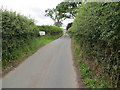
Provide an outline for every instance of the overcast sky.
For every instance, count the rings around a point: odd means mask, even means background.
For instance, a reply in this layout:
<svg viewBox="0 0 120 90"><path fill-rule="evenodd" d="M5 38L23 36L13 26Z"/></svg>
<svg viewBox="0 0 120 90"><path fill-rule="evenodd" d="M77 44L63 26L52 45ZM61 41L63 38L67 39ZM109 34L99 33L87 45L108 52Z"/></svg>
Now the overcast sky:
<svg viewBox="0 0 120 90"><path fill-rule="evenodd" d="M30 16L31 18L36 20L36 24L39 25L52 25L53 23L52 19L51 19L48 17L44 16L45 14L45 10L49 8L53 8L61 2L65 0L0 0L0 7L4 6L2 7L5 9L15 11L18 13L22 14L20 15ZM62 23L64 23L64 26L67 26L65 25L73 20L66 20Z"/></svg>

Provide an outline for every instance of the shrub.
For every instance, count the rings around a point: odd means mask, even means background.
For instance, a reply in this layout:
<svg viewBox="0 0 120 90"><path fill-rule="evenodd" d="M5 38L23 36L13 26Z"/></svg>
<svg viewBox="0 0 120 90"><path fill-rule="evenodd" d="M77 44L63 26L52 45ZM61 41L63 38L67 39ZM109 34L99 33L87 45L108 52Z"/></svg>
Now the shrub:
<svg viewBox="0 0 120 90"><path fill-rule="evenodd" d="M77 40L83 51L87 54L89 58L94 58L95 56L97 63L101 66L102 70L102 73L100 74L104 74L104 75L107 79L106 81L108 82L109 80L110 84L110 87L118 87L119 83L118 85L120 74L119 76L120 64L120 56L119 58L120 52L120 29L119 31L120 25L120 17L119 19L120 13L120 2L116 2L112 3L111 2L107 3L99 3L95 2L97 3L91 3L83 4L83 5L79 7L78 13L74 21L73 26L69 29L68 33Z"/></svg>
<svg viewBox="0 0 120 90"><path fill-rule="evenodd" d="M28 18L22 15L18 14L15 13L17 12L12 12L5 10L1 10L2 12L2 57L3 67L5 63L6 65L6 61L7 62L11 63L13 59L14 60L15 59L14 52L15 50L23 47L24 45L29 44L29 41L37 36L38 32L38 27L35 25L33 20L32 19L28 19Z"/></svg>
<svg viewBox="0 0 120 90"><path fill-rule="evenodd" d="M30 53L28 52L31 51L37 48L39 46L34 44L38 44L34 42L36 41L35 40L39 39L38 40L44 41L44 40L40 40L42 39L46 39L45 41L47 41L45 42L41 42L41 44L43 43L47 43L62 35L62 28L60 28L56 26L47 26L49 25L43 26L39 26L35 25L34 20L28 18L22 15L18 14L15 13L17 12L13 12L5 10L0 10L1 13L2 11L2 60L3 70L10 65L14 64L19 57L23 57L19 55ZM37 38L39 34L39 31L46 31L47 35L47 36L40 39L38 38ZM21 49L24 48L26 49ZM48 36L49 35L51 36Z"/></svg>
<svg viewBox="0 0 120 90"><path fill-rule="evenodd" d="M56 26L48 25L41 25L43 26L38 26L39 30L41 31L45 31L47 35L60 36L63 34L63 29Z"/></svg>

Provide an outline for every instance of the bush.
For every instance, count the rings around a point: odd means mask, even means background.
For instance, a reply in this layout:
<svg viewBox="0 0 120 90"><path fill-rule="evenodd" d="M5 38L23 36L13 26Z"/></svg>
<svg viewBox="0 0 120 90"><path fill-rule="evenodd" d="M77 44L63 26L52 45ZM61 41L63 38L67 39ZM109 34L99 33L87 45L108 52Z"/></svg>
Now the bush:
<svg viewBox="0 0 120 90"><path fill-rule="evenodd" d="M39 30L41 31L45 31L47 35L58 36L58 37L62 35L63 33L63 29L56 26L48 25L41 25L43 26L38 26Z"/></svg>
<svg viewBox="0 0 120 90"><path fill-rule="evenodd" d="M47 26L49 25L43 26L39 26L35 25L34 20L28 18L22 15L18 14L15 13L17 12L12 12L5 10L0 10L0 12L2 12L2 44L2 59L3 71L8 68L12 66L14 66L14 64L19 63L18 58L22 59L22 57L26 57L28 55L33 54L30 52L33 52L37 47L37 50L40 45L41 44L45 44L57 38L62 35L62 29L56 26ZM44 37L38 37L39 33L39 31L46 31L47 35ZM49 35L51 36L48 36Z"/></svg>
<svg viewBox="0 0 120 90"><path fill-rule="evenodd" d="M14 51L17 49L21 48L25 45L29 44L29 41L34 38L38 35L38 27L35 25L33 20L32 19L28 19L27 17L17 14L15 13L17 12L12 12L5 10L3 11L2 9L2 40L3 38L2 43L2 59L3 65L7 63L5 62L7 62L11 63L12 61L13 60L14 60L16 56L14 56Z"/></svg>
<svg viewBox="0 0 120 90"><path fill-rule="evenodd" d="M120 6L120 2L108 3L99 3L95 2L97 3L91 3L83 4L83 5L79 7L78 13L74 21L73 26L69 29L68 33L77 40L80 46L86 55L88 55L88 57L93 59L97 61L97 63L101 66L102 72L101 74L107 78L106 82L110 81L110 86L108 87L118 87L119 84L118 84L120 80L119 81L120 74L119 76L120 64L120 56L119 58L120 52L120 29L119 31L120 25L119 27L120 20L119 15L120 17L120 9L119 11Z"/></svg>

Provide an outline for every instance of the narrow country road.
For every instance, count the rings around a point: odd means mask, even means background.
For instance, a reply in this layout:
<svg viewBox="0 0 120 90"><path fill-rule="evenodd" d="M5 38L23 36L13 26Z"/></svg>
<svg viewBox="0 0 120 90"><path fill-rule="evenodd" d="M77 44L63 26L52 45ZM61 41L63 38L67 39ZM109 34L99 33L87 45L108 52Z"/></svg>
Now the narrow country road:
<svg viewBox="0 0 120 90"><path fill-rule="evenodd" d="M3 79L2 84L3 88L77 88L78 86L77 81L77 77L76 73L74 69L72 57L71 48L71 39L68 37L70 36L63 36L58 39L50 43L39 49L36 53L29 57L22 63L16 68L7 74Z"/></svg>

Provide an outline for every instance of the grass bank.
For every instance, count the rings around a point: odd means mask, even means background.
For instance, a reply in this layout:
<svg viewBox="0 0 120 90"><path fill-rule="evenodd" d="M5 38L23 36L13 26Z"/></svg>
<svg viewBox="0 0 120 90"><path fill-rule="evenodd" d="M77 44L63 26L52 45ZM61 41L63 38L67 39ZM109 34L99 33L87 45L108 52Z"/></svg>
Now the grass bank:
<svg viewBox="0 0 120 90"><path fill-rule="evenodd" d="M85 86L85 88L108 88L109 84L103 80L105 79L104 76L100 76L98 79L97 75L98 74L93 71L92 70L90 67L90 63L89 65L86 59L85 61L85 57L86 57L84 52L80 47L80 46L76 40L74 39L72 39L72 49L74 58L76 62L75 63L77 64L77 68L80 70L78 71L82 73L81 76L84 82Z"/></svg>
<svg viewBox="0 0 120 90"><path fill-rule="evenodd" d="M19 64L23 61L26 60L24 59L36 52L38 49L39 48L43 46L56 39L56 37L54 36L44 36L42 37L35 38L27 42L27 44L26 44L22 47L15 50L13 50L15 51L11 54L14 55L14 58L8 62L7 59L5 62L5 59L3 63L2 61L2 74L4 75Z"/></svg>

